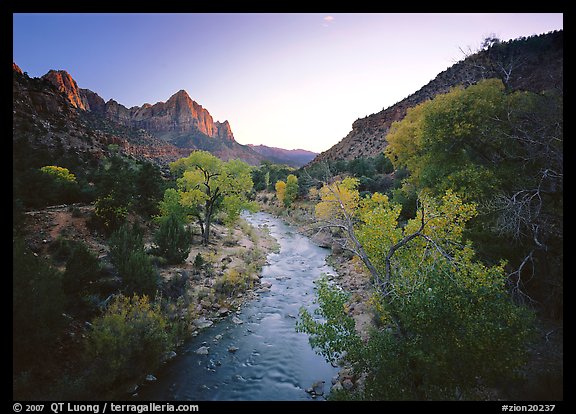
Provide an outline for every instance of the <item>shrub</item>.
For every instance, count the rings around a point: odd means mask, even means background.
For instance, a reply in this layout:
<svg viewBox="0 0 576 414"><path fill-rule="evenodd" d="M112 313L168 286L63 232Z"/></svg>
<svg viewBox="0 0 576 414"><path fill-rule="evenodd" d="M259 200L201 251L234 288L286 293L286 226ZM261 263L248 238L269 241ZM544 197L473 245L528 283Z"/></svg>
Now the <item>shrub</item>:
<svg viewBox="0 0 576 414"><path fill-rule="evenodd" d="M110 243L110 249L111 261L114 264L123 280L125 293L132 293L145 294L153 297L158 287L159 277L150 259L144 251L143 237L139 228L135 225L131 227L127 224L121 227L111 236Z"/></svg>
<svg viewBox="0 0 576 414"><path fill-rule="evenodd" d="M158 246L158 253L167 260L168 264L173 264L182 263L188 256L192 244L191 239L191 234L190 230L186 228L184 223L176 214L170 214L167 219L161 222L160 227L156 235L155 241Z"/></svg>
<svg viewBox="0 0 576 414"><path fill-rule="evenodd" d="M249 286L250 282L248 278L247 278L236 269L229 269L225 274L216 280L214 287L216 293L230 297L236 293L245 291Z"/></svg>
<svg viewBox="0 0 576 414"><path fill-rule="evenodd" d="M97 258L87 249L85 245L81 243L77 243L71 252L66 264L66 269L63 275L62 285L64 293L66 294L69 305L74 306L80 304L84 296L90 292L90 284L96 281L100 276L100 266Z"/></svg>
<svg viewBox="0 0 576 414"><path fill-rule="evenodd" d="M95 213L96 217L107 234L119 228L125 221L128 214L128 209L127 205L120 203L114 199L112 195L108 195L98 199L95 205Z"/></svg>
<svg viewBox="0 0 576 414"><path fill-rule="evenodd" d="M54 342L64 324L62 314L64 307L64 297L61 282L61 274L56 270L52 268L44 261L36 257L26 247L22 240L16 239L13 243L13 364L15 373L21 368L28 367L43 359L50 348L46 345Z"/></svg>
<svg viewBox="0 0 576 414"><path fill-rule="evenodd" d="M193 263L194 268L199 269L203 267L206 262L205 260L200 253L197 253L197 254Z"/></svg>
<svg viewBox="0 0 576 414"><path fill-rule="evenodd" d="M125 288L125 292L147 295L154 297L158 287L159 277L148 256L143 251L133 251L128 256L122 268L119 270L124 283Z"/></svg>
<svg viewBox="0 0 576 414"><path fill-rule="evenodd" d="M93 360L93 371L91 377L92 386L104 393L117 389L125 389L122 386L130 382L136 382L146 374L152 372L158 368L162 357L171 347L172 339L169 334L169 326L167 320L160 310L159 305L151 303L147 297L135 295L131 297L119 295L114 300L103 315L93 321L92 328L86 343L87 356Z"/></svg>

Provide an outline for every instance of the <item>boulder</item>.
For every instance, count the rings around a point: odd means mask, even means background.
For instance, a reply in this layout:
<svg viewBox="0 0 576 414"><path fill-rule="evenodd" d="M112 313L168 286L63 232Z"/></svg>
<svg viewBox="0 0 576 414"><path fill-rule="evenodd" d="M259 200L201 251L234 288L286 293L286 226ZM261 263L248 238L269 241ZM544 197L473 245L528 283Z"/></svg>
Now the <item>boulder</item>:
<svg viewBox="0 0 576 414"><path fill-rule="evenodd" d="M196 350L195 353L199 355L208 355L209 351L209 347L205 346L202 346Z"/></svg>
<svg viewBox="0 0 576 414"><path fill-rule="evenodd" d="M213 325L213 323L212 321L205 318L204 316L193 321L193 323L196 327L200 329L204 329L209 327Z"/></svg>

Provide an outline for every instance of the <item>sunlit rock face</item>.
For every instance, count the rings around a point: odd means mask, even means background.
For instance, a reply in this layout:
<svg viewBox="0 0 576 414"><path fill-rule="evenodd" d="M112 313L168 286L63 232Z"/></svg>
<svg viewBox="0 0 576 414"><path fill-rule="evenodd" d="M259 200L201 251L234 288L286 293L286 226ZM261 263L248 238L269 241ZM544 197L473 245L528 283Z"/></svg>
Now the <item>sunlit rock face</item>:
<svg viewBox="0 0 576 414"><path fill-rule="evenodd" d="M88 89L81 89L69 73L63 70L51 70L42 78L51 82L67 99L74 108L86 111L92 111L103 115L107 118L126 126L144 129L163 139L169 139L189 133L200 133L207 137L235 141L229 122L215 122L209 112L191 98L185 90L178 91L165 102L159 102L153 105L148 103L138 106L127 108L113 99L106 102L96 93ZM21 71L14 62L15 70Z"/></svg>
<svg viewBox="0 0 576 414"><path fill-rule="evenodd" d="M258 165L265 158L248 147L236 142L228 121L216 122L207 110L191 99L186 91L180 90L166 101L128 108L112 99L106 102L96 93L88 89L82 89L66 70L51 70L41 78L30 78L17 64L13 62L14 140L25 139L34 147L73 153L88 160L102 157L114 148L136 157L151 160L162 165L188 155L192 150L205 150L224 160L239 159L253 165Z"/></svg>
<svg viewBox="0 0 576 414"><path fill-rule="evenodd" d="M75 107L82 110L90 110L86 100L82 96L79 88L76 82L69 73L63 70L50 70L43 78L51 82L60 92L64 94L70 103Z"/></svg>

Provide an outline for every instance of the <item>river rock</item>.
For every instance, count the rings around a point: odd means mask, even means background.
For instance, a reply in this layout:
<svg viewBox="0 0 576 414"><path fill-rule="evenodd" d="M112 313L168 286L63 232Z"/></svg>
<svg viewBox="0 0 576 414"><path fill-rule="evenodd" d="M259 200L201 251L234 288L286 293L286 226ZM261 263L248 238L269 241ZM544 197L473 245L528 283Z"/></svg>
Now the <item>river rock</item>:
<svg viewBox="0 0 576 414"><path fill-rule="evenodd" d="M219 316L223 316L227 315L230 311L228 308L224 307L223 307L218 310L218 314Z"/></svg>
<svg viewBox="0 0 576 414"><path fill-rule="evenodd" d="M339 391L343 390L343 388L342 384L338 381L332 386L331 391Z"/></svg>
<svg viewBox="0 0 576 414"><path fill-rule="evenodd" d="M340 379L349 379L353 377L353 373L351 369L349 368L344 368L339 371L339 375Z"/></svg>
<svg viewBox="0 0 576 414"><path fill-rule="evenodd" d="M311 388L306 389L308 390L305 391L313 396L322 396L324 393L324 387L325 381L318 381L314 383L313 383Z"/></svg>
<svg viewBox="0 0 576 414"><path fill-rule="evenodd" d="M145 377L145 381L149 382L153 382L157 380L157 378L153 375L151 374L149 374Z"/></svg>
<svg viewBox="0 0 576 414"><path fill-rule="evenodd" d="M209 327L213 325L213 323L212 321L205 318L204 316L193 321L193 324L200 329L203 329Z"/></svg>
<svg viewBox="0 0 576 414"><path fill-rule="evenodd" d="M261 283L261 288L263 288L268 289L272 287L272 283L268 281L265 281Z"/></svg>
<svg viewBox="0 0 576 414"><path fill-rule="evenodd" d="M344 389L345 388L347 390L351 390L354 386L353 382L348 378L341 383Z"/></svg>
<svg viewBox="0 0 576 414"><path fill-rule="evenodd" d="M232 319L232 322L236 324L243 324L244 322L240 319L238 317L234 316Z"/></svg>
<svg viewBox="0 0 576 414"><path fill-rule="evenodd" d="M232 346L228 348L228 352L233 353L234 353L240 348L234 347L236 346Z"/></svg>
<svg viewBox="0 0 576 414"><path fill-rule="evenodd" d="M163 362L167 362L173 359L177 356L177 353L174 351L170 351L165 354L164 354L163 358Z"/></svg>
<svg viewBox="0 0 576 414"><path fill-rule="evenodd" d="M203 355L208 355L209 351L209 347L205 346L203 346L199 348L195 351L196 354Z"/></svg>

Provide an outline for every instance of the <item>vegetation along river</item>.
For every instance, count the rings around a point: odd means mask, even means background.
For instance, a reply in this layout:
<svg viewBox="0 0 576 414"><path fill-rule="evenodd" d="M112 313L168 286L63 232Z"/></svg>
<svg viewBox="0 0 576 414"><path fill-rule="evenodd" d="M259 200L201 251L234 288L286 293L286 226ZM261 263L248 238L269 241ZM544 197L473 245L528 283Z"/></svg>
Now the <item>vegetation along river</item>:
<svg viewBox="0 0 576 414"><path fill-rule="evenodd" d="M331 380L339 371L312 350L306 334L296 332L295 327L301 305L311 311L315 306L314 282L323 273L334 273L333 269L326 264L327 250L317 246L308 238L299 234L291 227L270 214L260 212L244 216L252 226L268 226L271 234L280 243L280 252L270 254L262 272L262 286L271 285L270 289L261 289L258 297L246 304L240 311L201 331L184 346L180 355L158 373L158 380L147 384L139 390L139 399L146 400L304 400L315 398L305 391L320 381L324 381L324 394L329 392Z"/></svg>

